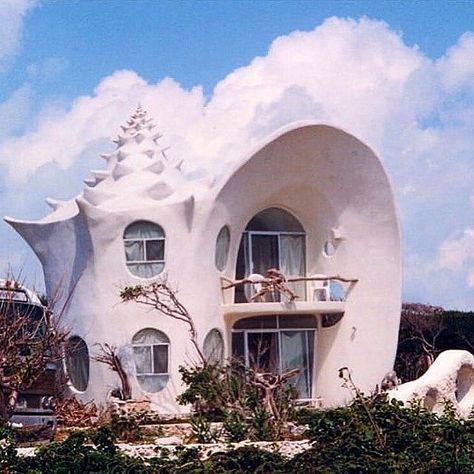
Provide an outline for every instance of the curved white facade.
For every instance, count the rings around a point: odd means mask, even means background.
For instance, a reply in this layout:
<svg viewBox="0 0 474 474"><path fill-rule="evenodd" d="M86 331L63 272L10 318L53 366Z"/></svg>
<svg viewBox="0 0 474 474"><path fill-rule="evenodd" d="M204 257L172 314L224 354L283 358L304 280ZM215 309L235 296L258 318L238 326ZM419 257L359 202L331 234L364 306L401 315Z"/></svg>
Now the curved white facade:
<svg viewBox="0 0 474 474"><path fill-rule="evenodd" d="M145 221L159 225L164 233L164 254L150 246L149 255L164 259L164 274L192 315L202 342L210 330L217 329L223 334L225 355L232 355L232 329L238 320L254 316L265 318L284 316L290 325L303 315L314 315L315 326L300 333L311 346L304 351L309 391L305 398L321 398L325 405L339 404L351 395L340 384L337 370L345 365L351 369L356 383L363 390L370 391L393 366L397 344L401 297L400 230L391 187L379 160L372 150L351 135L332 126L306 123L294 125L278 133L240 163L220 183L188 181L181 172L178 163L168 162L157 144L159 138L145 112L140 108L124 128L115 152L105 156L107 167L105 171L92 172L95 178L79 197L67 203L50 202L55 211L37 223L6 219L33 248L43 265L47 290L51 296L60 287L62 299L70 297L65 318L71 332L86 341L90 353L96 352L94 344L106 342L119 348L132 383L134 398L144 394L137 381L137 367L131 346L132 339L141 329L154 328L169 338L168 374L163 390L149 394L155 408L164 413L179 412L175 399L181 388L178 366L196 360L185 324L165 317L136 304L119 302L119 289L125 286L149 281L131 273L130 252L126 258L123 239L125 229L134 222ZM304 275L336 275L355 280L344 301L314 301L310 282L301 283L307 292L294 302L235 302L234 289L221 291L222 277L236 279L239 245L247 225L258 212L271 208L284 210L296 218L303 230L298 249L290 257L304 259ZM102 402L118 384L118 377L103 365L91 361L87 389L77 396ZM249 238L256 253L252 257L282 261L282 244L284 233L255 231ZM281 342L290 332L267 330L266 341L271 344L281 369L291 359ZM224 225L230 230L228 261L221 260L222 272L215 265L216 238ZM251 343L264 332L257 329L243 331L247 362L251 359ZM327 314L345 314L331 326ZM152 369L155 373L165 350L161 348ZM246 276L256 266L246 258ZM329 240L333 255L328 257L323 248ZM271 240L278 243L270 252L264 245Z"/></svg>

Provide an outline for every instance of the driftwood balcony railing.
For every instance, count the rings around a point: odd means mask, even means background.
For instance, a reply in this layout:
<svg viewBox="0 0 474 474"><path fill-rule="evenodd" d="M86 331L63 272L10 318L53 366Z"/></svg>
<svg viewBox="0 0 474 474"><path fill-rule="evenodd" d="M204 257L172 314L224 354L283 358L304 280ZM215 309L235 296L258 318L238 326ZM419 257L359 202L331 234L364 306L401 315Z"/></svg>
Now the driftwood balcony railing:
<svg viewBox="0 0 474 474"><path fill-rule="evenodd" d="M331 276L323 275L314 275L306 277L287 277L277 269L268 269L266 276L258 274L252 274L245 278L240 280L232 280L225 277L221 277L221 286L224 302L230 303L226 297L226 291L234 288L237 290L240 288L245 300L235 302L249 303L283 301L287 302L300 301L345 301L352 288L358 281L357 279L345 278L338 275ZM301 288L297 288L300 283L306 284Z"/></svg>

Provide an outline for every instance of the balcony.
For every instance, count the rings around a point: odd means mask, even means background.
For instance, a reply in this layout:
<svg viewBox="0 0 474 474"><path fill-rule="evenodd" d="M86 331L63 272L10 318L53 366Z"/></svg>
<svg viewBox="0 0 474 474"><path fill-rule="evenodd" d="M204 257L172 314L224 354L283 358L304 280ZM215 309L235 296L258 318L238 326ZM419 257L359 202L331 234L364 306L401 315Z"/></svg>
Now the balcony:
<svg viewBox="0 0 474 474"><path fill-rule="evenodd" d="M221 276L222 304L222 309L225 317L242 317L258 314L258 315L290 313L301 314L342 314L345 310L345 303L358 280L345 278L339 276L313 275L306 277L286 277L275 269L269 269L266 276L253 274L244 279L234 281Z"/></svg>

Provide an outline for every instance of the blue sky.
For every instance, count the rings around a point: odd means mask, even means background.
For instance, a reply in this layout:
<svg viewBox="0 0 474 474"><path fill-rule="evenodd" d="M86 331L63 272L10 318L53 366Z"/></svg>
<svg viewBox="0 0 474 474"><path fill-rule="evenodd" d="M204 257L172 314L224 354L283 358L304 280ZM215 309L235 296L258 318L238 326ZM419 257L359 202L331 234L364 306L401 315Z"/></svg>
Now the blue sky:
<svg viewBox="0 0 474 474"><path fill-rule="evenodd" d="M474 7L471 2L295 1L93 1L1 0L0 11L0 189L2 214L30 220L47 215L46 196L69 200L80 192L89 170L104 167L97 154L111 149L110 141L139 101L152 112L172 147L172 152L185 158L189 171L219 172L268 133L292 120L311 118L341 125L374 147L381 156L393 182L403 224L405 268L404 299L466 309L474 309L474 33ZM28 282L41 286L42 273L33 253L5 223L0 228L3 245L0 249L0 264L4 274L10 265L17 273L21 268Z"/></svg>

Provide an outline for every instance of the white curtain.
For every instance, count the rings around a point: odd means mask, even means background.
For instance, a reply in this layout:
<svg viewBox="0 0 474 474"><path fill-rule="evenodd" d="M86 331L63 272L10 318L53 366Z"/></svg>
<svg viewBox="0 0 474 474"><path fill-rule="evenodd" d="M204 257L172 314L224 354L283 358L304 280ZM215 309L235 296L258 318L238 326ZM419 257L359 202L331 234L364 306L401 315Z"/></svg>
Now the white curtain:
<svg viewBox="0 0 474 474"><path fill-rule="evenodd" d="M311 398L311 384L313 363L312 356L313 351L312 346L314 343L314 335L313 331L283 331L280 333L281 339L281 359L282 371L285 372L296 368L300 369L300 373L288 381L295 386L298 392L298 398Z"/></svg>
<svg viewBox="0 0 474 474"><path fill-rule="evenodd" d="M166 385L169 379L169 375L137 375L137 379L142 389L146 392L152 393L157 392L163 389Z"/></svg>
<svg viewBox="0 0 474 474"><path fill-rule="evenodd" d="M139 221L132 224L127 227L124 233L124 239L134 239L157 238L164 238L164 234L163 230L159 225L144 221Z"/></svg>
<svg viewBox="0 0 474 474"><path fill-rule="evenodd" d="M168 349L169 339L163 332L150 328L139 331L132 339L133 351L138 382L143 390L147 392L156 392L162 390L168 382L169 376L163 372L168 372Z"/></svg>
<svg viewBox="0 0 474 474"><path fill-rule="evenodd" d="M305 276L305 244L304 235L294 235L282 234L280 237L280 269L286 276L290 277ZM291 290L295 292L301 299L305 300L305 282L288 283Z"/></svg>
<svg viewBox="0 0 474 474"><path fill-rule="evenodd" d="M143 261L145 257L144 256L144 241L136 241L130 240L132 241L125 241L124 244L127 262L132 261Z"/></svg>
<svg viewBox="0 0 474 474"><path fill-rule="evenodd" d="M164 267L164 263L127 263L128 267L133 274L142 278L151 278L156 275L162 272Z"/></svg>
<svg viewBox="0 0 474 474"><path fill-rule="evenodd" d="M206 335L203 346L204 354L208 361L212 363L222 363L223 359L224 351L224 345L223 338L219 330L213 329Z"/></svg>
<svg viewBox="0 0 474 474"><path fill-rule="evenodd" d="M133 349L136 368L137 374L148 374L152 373L152 363L151 350L151 346L134 346Z"/></svg>
<svg viewBox="0 0 474 474"><path fill-rule="evenodd" d="M163 230L159 225L144 221L139 221L128 226L124 233L124 245L127 265L131 273L142 278L150 278L160 273L164 267L164 263L152 263L147 260L158 260L163 259L164 253L164 238ZM158 239L146 241L142 239ZM147 245L147 250L145 253L145 245Z"/></svg>

